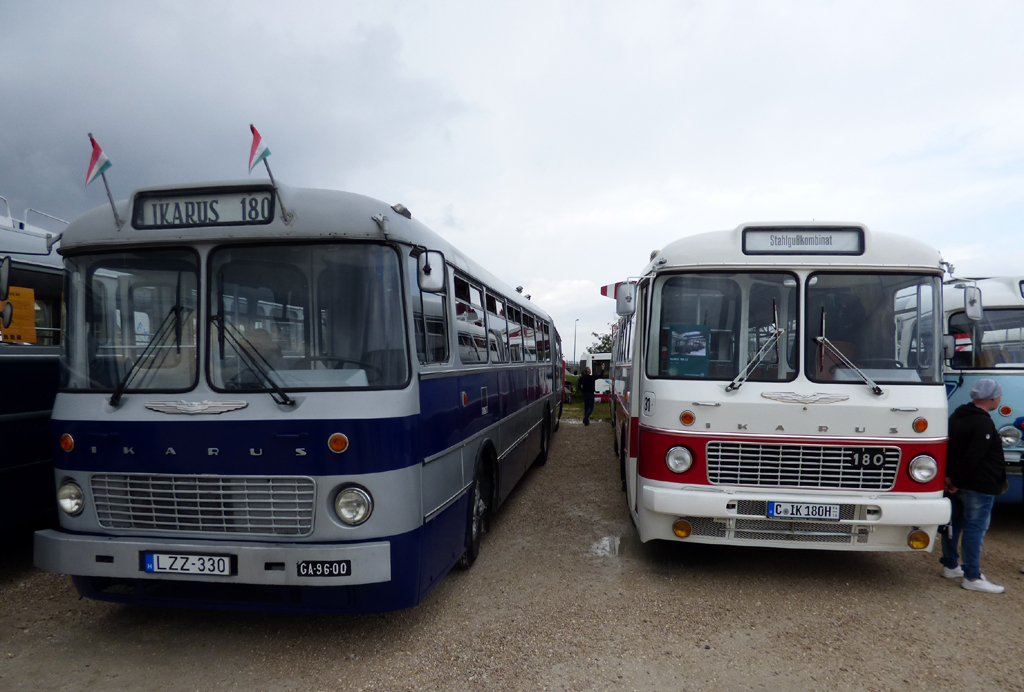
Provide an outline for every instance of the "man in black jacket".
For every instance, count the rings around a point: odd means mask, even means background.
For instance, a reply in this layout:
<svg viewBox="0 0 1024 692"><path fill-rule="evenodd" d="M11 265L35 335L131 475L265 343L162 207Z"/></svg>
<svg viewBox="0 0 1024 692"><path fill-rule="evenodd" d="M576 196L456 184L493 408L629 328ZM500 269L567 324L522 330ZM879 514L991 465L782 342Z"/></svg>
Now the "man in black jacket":
<svg viewBox="0 0 1024 692"><path fill-rule="evenodd" d="M596 378L593 376L589 367L585 367L583 374L580 375L577 381L577 388L582 394L584 402L584 410L583 425L589 425L589 418L594 409L595 403L595 386Z"/></svg>
<svg viewBox="0 0 1024 692"><path fill-rule="evenodd" d="M961 586L965 589L990 593L1002 593L1005 589L988 581L979 569L983 538L988 528L995 497L1003 492L1006 479L1004 454L1000 437L989 412L998 408L1002 393L1001 386L993 379L979 379L970 390L971 403L959 406L949 418L949 439L947 451L946 485L952 504L952 527L942 534L942 575L947 578L962 578ZM962 568L957 548L962 547Z"/></svg>

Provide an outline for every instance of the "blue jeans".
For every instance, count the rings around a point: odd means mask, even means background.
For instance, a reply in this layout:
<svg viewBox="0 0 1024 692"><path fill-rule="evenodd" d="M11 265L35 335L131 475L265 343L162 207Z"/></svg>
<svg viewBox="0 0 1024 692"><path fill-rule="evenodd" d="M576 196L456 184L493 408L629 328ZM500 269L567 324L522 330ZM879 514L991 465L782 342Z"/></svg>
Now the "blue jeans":
<svg viewBox="0 0 1024 692"><path fill-rule="evenodd" d="M590 416L593 412L595 405L595 394L593 393L583 392L584 404L584 412L583 421L588 422Z"/></svg>
<svg viewBox="0 0 1024 692"><path fill-rule="evenodd" d="M993 504L996 496L964 489L960 489L950 496L952 504L952 537L946 529L941 535L942 553L941 563L947 568L954 569L958 566L961 556L964 574L966 579L977 579L981 576L980 561L983 538L989 526ZM962 550L958 555L958 544Z"/></svg>

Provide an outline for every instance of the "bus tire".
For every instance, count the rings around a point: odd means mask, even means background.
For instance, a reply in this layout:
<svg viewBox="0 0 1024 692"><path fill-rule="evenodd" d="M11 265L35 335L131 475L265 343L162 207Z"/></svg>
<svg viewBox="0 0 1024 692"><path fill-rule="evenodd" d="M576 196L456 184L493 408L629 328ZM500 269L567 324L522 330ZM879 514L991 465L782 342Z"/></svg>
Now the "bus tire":
<svg viewBox="0 0 1024 692"><path fill-rule="evenodd" d="M550 443L550 411L546 409L545 415L541 424L541 448L540 452L535 460L533 465L538 467L543 466L547 463Z"/></svg>
<svg viewBox="0 0 1024 692"><path fill-rule="evenodd" d="M490 471L483 462L482 454L476 464L472 486L470 490L470 503L468 511L465 544L465 551L459 561L460 568L467 569L472 566L480 552L483 534L488 530L490 514L492 507L492 495L490 488L489 475Z"/></svg>
<svg viewBox="0 0 1024 692"><path fill-rule="evenodd" d="M560 401L558 405L557 412L557 416L554 424L553 431L558 431L560 427L560 420L562 416L563 408L563 403Z"/></svg>

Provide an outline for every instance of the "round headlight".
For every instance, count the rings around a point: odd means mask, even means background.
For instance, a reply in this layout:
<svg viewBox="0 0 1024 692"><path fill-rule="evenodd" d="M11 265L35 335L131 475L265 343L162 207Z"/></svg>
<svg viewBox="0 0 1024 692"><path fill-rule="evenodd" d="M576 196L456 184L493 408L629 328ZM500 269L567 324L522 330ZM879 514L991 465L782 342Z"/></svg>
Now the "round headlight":
<svg viewBox="0 0 1024 692"><path fill-rule="evenodd" d="M938 463L933 457L926 455L920 455L912 459L908 467L908 472L911 478L917 482L921 483L925 483L934 479L938 472Z"/></svg>
<svg viewBox="0 0 1024 692"><path fill-rule="evenodd" d="M999 429L999 433L1003 447L1013 447L1020 443L1022 436L1021 430L1011 425L1007 425Z"/></svg>
<svg viewBox="0 0 1024 692"><path fill-rule="evenodd" d="M62 484L57 491L57 501L60 508L63 512L70 516L75 516L79 514L83 511L85 504L84 494L79 485L70 481Z"/></svg>
<svg viewBox="0 0 1024 692"><path fill-rule="evenodd" d="M336 514L342 522L351 526L356 526L365 522L373 511L373 501L368 492L361 488L352 486L342 489L338 494L334 503Z"/></svg>
<svg viewBox="0 0 1024 692"><path fill-rule="evenodd" d="M692 453L686 447L676 446L667 451L665 461L667 468L674 473L680 474L688 470L692 464Z"/></svg>

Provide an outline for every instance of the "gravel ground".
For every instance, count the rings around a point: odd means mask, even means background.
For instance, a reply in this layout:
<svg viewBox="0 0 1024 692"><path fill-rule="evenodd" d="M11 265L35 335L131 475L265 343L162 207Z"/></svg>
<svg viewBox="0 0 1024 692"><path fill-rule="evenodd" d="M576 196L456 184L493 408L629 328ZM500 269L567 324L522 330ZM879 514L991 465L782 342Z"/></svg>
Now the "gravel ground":
<svg viewBox="0 0 1024 692"><path fill-rule="evenodd" d="M453 572L415 609L372 616L304 616L199 612L120 606L78 599L69 578L32 569L29 534L0 536L0 690L462 690L817 690L1024 690L1021 644L1024 635L1024 513L1019 506L998 507L983 552L984 570L991 580L1008 586L1005 595L974 594L939 576L937 555L844 553L639 543L624 506L608 423L597 422L588 427L564 418L547 466L532 470L496 517L473 569Z"/></svg>

